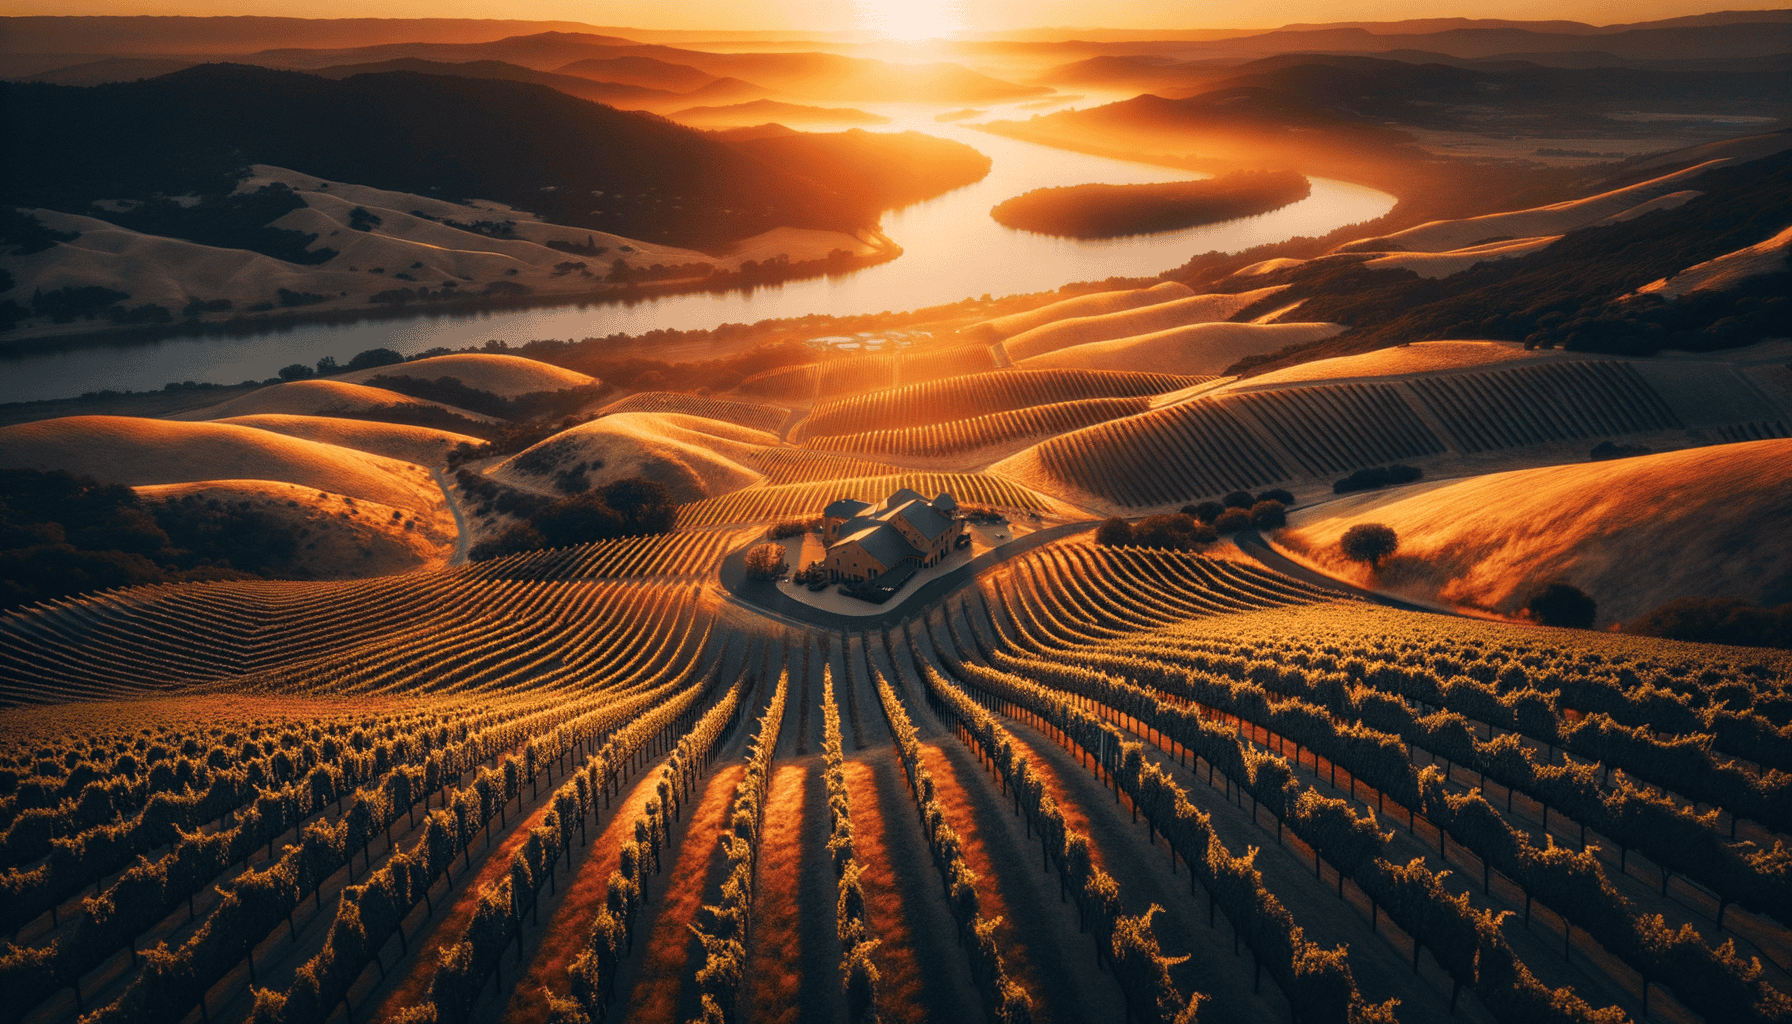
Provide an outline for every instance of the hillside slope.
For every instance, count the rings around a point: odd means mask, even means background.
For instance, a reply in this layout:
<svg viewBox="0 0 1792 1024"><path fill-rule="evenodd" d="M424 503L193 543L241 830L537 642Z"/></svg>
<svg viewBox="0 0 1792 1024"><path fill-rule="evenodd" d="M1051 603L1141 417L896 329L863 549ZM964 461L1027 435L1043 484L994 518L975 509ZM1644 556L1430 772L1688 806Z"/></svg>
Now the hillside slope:
<svg viewBox="0 0 1792 1024"><path fill-rule="evenodd" d="M1605 462L1548 467L1424 484L1338 499L1290 516L1290 528L1276 536L1277 545L1333 575L1396 594L1505 615L1515 615L1533 588L1556 579L1575 585L1597 600L1599 625L1630 619L1678 597L1728 597L1772 605L1792 600L1792 547L1783 542L1792 519L1792 439L1775 439L1678 451ZM1392 526L1400 540L1399 550L1376 574L1343 559L1336 546L1344 531L1361 522Z"/></svg>
<svg viewBox="0 0 1792 1024"><path fill-rule="evenodd" d="M647 239L709 248L781 225L849 230L875 223L877 210L852 192L850 183L823 181L767 163L697 132L649 115L615 110L537 84L396 71L332 80L308 74L237 65L203 65L155 79L83 89L45 85L0 84L0 97L18 134L39 144L10 150L7 171L16 203L80 213L100 199L149 199L156 195L215 195L234 187L236 170L249 161L302 169L319 177L450 199L492 199L560 223Z"/></svg>
<svg viewBox="0 0 1792 1024"><path fill-rule="evenodd" d="M433 512L444 504L440 490L423 467L368 453L238 425L99 416L83 416L46 420L0 428L0 465L18 468L55 469L93 477L103 482L137 486L227 480L266 480L296 484L326 492L371 500L396 508Z"/></svg>

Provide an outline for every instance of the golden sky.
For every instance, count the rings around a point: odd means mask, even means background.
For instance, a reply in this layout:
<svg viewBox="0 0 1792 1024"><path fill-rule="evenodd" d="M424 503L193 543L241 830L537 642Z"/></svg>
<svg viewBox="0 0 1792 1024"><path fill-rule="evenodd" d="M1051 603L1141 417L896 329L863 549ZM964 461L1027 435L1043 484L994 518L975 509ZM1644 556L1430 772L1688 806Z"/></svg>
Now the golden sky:
<svg viewBox="0 0 1792 1024"><path fill-rule="evenodd" d="M1349 0L1297 0L1291 3L1241 0L1023 0L609 0L255 0L0 0L0 14L272 15L315 18L368 17L447 17L578 21L599 26L628 26L657 29L768 30L800 32L873 31L896 38L922 38L964 31L999 31L1052 26L1116 28L1270 28L1292 23L1443 17L1498 18L1525 20L1569 19L1595 24L1631 23L1724 9L1722 4L1684 0Z"/></svg>

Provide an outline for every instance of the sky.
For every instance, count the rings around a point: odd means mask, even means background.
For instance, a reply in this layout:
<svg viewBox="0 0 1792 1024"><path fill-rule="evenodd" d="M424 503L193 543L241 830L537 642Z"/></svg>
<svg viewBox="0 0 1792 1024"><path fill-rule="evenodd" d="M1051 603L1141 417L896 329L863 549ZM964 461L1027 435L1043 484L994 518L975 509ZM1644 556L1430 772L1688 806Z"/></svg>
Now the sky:
<svg viewBox="0 0 1792 1024"><path fill-rule="evenodd" d="M451 17L578 21L600 26L627 26L656 29L773 30L800 32L872 31L895 38L924 38L968 31L1004 31L1051 26L1198 29L1274 28L1283 24L1434 17L1576 20L1598 25L1653 20L1724 9L1724 5L1693 0L1287 0L1103 0L1095 5L1086 0L753 0L437 0L175 0L0 0L0 14L9 15L270 15L316 18L365 17Z"/></svg>

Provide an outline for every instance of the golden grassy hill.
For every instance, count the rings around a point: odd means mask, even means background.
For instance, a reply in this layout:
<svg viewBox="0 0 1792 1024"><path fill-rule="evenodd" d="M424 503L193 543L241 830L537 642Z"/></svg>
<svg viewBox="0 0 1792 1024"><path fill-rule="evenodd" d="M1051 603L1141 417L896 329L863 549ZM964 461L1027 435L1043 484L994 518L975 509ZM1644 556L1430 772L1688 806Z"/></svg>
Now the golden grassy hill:
<svg viewBox="0 0 1792 1024"><path fill-rule="evenodd" d="M1558 579L1578 587L1596 599L1599 625L1631 619L1677 597L1728 597L1771 604L1792 600L1792 546L1784 541L1792 521L1792 438L1700 448L1611 461L1530 469L1349 496L1295 514L1276 540L1279 547L1332 575L1399 595L1504 615L1514 615L1535 586ZM1359 523L1380 523L1392 527L1401 540L1398 552L1373 579L1365 566L1345 561L1336 549L1344 531Z"/></svg>
<svg viewBox="0 0 1792 1024"><path fill-rule="evenodd" d="M37 421L0 428L0 465L16 468L58 469L112 483L134 486L225 480L264 480L286 482L422 513L442 506L444 496L428 471L420 466L368 453L238 425L105 416L80 416Z"/></svg>
<svg viewBox="0 0 1792 1024"><path fill-rule="evenodd" d="M1031 310L983 321L965 328L960 334L973 339L995 341L1004 339L1059 320L1118 312L1192 296L1193 290L1178 282L1165 282L1148 288L1093 293L1059 301Z"/></svg>
<svg viewBox="0 0 1792 1024"><path fill-rule="evenodd" d="M477 422L497 422L494 417L404 395L398 392L333 379L316 379L290 382L260 389L214 406L178 414L172 418L184 420L213 420L251 415L272 414L311 416L354 416L379 407L397 404L417 404L434 407Z"/></svg>
<svg viewBox="0 0 1792 1024"><path fill-rule="evenodd" d="M426 427L333 417L275 414L257 414L214 421L221 423L249 427L366 452L427 467L438 467L446 463L447 453L461 443L478 446L484 443L482 438Z"/></svg>
<svg viewBox="0 0 1792 1024"><path fill-rule="evenodd" d="M1244 356L1273 352L1287 346L1324 339L1344 331L1343 325L1326 323L1251 324L1214 322L1193 324L1140 335L1080 344L1016 361L1016 366L1025 369L1067 368L1144 371L1193 376L1216 375Z"/></svg>
<svg viewBox="0 0 1792 1024"><path fill-rule="evenodd" d="M1353 241L1338 248L1342 252L1415 252L1440 253L1484 244L1497 239L1532 239L1556 235L1637 212L1647 203L1650 210L1662 208L1661 200L1671 194L1682 194L1681 203L1695 195L1682 187L1704 172L1734 162L1731 158L1719 158L1630 186L1584 198L1538 207L1468 218L1427 222L1389 235Z"/></svg>
<svg viewBox="0 0 1792 1024"><path fill-rule="evenodd" d="M763 448L778 444L774 434L720 421L676 413L618 413L565 430L492 467L487 475L517 487L544 493L558 493L554 483L557 473L582 471L591 486L600 486L618 478L641 476L666 484L676 502L685 503L719 495L759 482L763 477L754 467L754 455Z"/></svg>
<svg viewBox="0 0 1792 1024"><path fill-rule="evenodd" d="M1225 321L1251 305L1282 290L1278 287L1231 294L1197 295L1114 312L1060 319L1014 335L1003 343L1005 351L1016 362L1073 346L1131 337L1194 324Z"/></svg>
<svg viewBox="0 0 1792 1024"><path fill-rule="evenodd" d="M501 354L468 353L439 356L403 363L360 370L336 376L334 380L360 384L378 376L408 377L432 381L452 377L469 387L507 397L536 392L550 392L602 383L593 377L532 359Z"/></svg>
<svg viewBox="0 0 1792 1024"><path fill-rule="evenodd" d="M1792 227L1787 227L1771 238L1757 244L1731 252L1680 271L1668 278L1657 280L1637 290L1643 293L1656 293L1667 299L1702 290L1733 288L1748 277L1782 271L1786 268L1788 253L1792 251Z"/></svg>
<svg viewBox="0 0 1792 1024"><path fill-rule="evenodd" d="M445 566L453 555L458 537L453 517L442 504L427 510L398 507L290 483L259 480L211 480L202 482L141 486L134 488L147 501L175 501L189 496L233 505L244 503L286 527L299 541L290 568L298 578L341 579L387 575Z"/></svg>

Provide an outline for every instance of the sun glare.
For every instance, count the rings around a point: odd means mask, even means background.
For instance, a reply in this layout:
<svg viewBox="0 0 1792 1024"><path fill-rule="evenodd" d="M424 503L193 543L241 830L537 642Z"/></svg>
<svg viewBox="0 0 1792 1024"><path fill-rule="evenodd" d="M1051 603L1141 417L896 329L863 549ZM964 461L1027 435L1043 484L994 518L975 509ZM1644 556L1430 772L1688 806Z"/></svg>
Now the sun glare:
<svg viewBox="0 0 1792 1024"><path fill-rule="evenodd" d="M963 28L960 12L962 4L959 0L854 0L854 6L861 25L887 38L895 40L918 40L947 36Z"/></svg>

